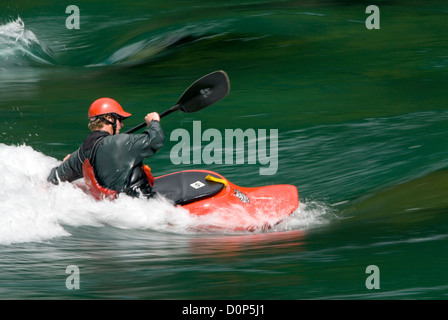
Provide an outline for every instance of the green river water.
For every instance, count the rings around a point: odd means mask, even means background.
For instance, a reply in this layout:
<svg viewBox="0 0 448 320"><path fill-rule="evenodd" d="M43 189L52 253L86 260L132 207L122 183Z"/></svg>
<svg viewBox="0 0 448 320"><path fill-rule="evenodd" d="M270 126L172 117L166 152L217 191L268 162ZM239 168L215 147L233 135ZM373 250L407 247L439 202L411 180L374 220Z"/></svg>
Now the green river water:
<svg viewBox="0 0 448 320"><path fill-rule="evenodd" d="M0 299L233 299L237 300L356 299L446 299L448 294L448 94L448 5L446 1L255 1L91 1L26 1L3 1L0 5L0 260ZM211 71L226 70L231 82L230 94L215 105L194 114L174 113L161 120L166 136L165 146L148 161L155 175L196 168L217 171L236 184L245 187L288 183L297 186L301 206L288 220L268 230L245 232L195 230L197 222L167 203L137 199L121 199L115 203L94 201L68 184L52 187L45 182L50 169L81 144L87 133L87 109L95 99L106 96L118 100L133 116L125 122L125 130L140 123L149 111L162 112L174 104L189 84ZM260 175L264 163L173 164L170 152L177 142L169 139L172 131L180 127L192 133L194 121L200 121L203 131L213 127L224 134L225 129L278 130L278 159L274 175ZM379 30L366 28L366 8L373 3L379 8ZM66 285L68 265L79 267L80 288L69 290ZM79 8L79 29L67 29L67 6L74 4ZM365 271L375 265L375 273Z"/></svg>

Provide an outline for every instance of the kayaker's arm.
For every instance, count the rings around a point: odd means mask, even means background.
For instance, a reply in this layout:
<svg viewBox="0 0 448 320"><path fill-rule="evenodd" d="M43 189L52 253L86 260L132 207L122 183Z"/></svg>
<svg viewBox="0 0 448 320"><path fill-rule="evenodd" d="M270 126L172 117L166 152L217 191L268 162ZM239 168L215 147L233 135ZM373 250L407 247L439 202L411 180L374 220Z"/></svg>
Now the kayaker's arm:
<svg viewBox="0 0 448 320"><path fill-rule="evenodd" d="M52 169L47 179L47 181L57 185L60 181L62 182L67 181L71 182L78 179L82 177L82 162L78 156L79 149L68 156L66 156L63 163L59 166Z"/></svg>
<svg viewBox="0 0 448 320"><path fill-rule="evenodd" d="M152 120L144 131L137 143L141 143L141 146L135 149L142 151L141 157L146 158L153 155L155 153L160 149L161 149L164 144L165 135L160 123L158 120ZM139 135L133 135L136 137Z"/></svg>

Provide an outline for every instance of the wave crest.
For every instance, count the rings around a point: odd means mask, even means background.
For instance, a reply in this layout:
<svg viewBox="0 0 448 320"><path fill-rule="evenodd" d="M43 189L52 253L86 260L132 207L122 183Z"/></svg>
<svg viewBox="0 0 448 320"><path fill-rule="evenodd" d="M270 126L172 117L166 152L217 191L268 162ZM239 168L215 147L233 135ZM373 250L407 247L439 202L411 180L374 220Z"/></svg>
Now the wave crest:
<svg viewBox="0 0 448 320"><path fill-rule="evenodd" d="M48 48L45 44L41 43L34 33L30 30L26 29L25 24L19 16L16 20L0 25L0 67L38 65L53 65L53 56L50 48Z"/></svg>
<svg viewBox="0 0 448 320"><path fill-rule="evenodd" d="M219 33L219 28L222 27L223 22L218 23L208 22L182 26L177 28L166 31L159 30L147 32L141 32L138 36L133 38L125 44L122 44L107 58L100 63L88 65L89 66L127 65L134 65L146 63L154 59L159 58L171 52L172 49L204 40L221 36L226 32Z"/></svg>

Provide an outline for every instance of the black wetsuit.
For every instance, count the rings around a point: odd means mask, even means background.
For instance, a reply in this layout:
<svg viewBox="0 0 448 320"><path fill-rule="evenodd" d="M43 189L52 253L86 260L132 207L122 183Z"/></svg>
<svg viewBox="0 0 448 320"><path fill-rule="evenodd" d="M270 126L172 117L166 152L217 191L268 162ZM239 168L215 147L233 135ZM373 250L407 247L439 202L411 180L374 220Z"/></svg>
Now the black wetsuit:
<svg viewBox="0 0 448 320"><path fill-rule="evenodd" d="M100 185L106 188L120 192L125 192L131 195L135 195L136 189L140 189L145 194L150 192L150 187L147 179L141 167L143 159L151 156L159 150L164 144L164 134L159 121L153 120L148 127L144 130L142 134L125 134L111 135L104 131L93 131L85 140L79 149L72 153L69 158L59 166L52 169L47 180L57 185L59 181L67 181L71 182L83 177L82 168L83 162L89 158L94 168L95 175ZM95 153L91 153L96 142L98 142Z"/></svg>

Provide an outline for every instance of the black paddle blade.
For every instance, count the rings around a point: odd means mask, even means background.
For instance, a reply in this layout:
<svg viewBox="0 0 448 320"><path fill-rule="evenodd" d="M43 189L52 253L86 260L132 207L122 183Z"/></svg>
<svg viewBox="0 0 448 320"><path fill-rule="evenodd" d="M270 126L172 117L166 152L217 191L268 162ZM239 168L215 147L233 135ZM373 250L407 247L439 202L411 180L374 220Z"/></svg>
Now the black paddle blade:
<svg viewBox="0 0 448 320"><path fill-rule="evenodd" d="M224 98L230 92L230 83L229 78L225 71L216 71L204 76L191 85L182 95L176 105L178 106L181 111L188 113L196 112L209 106Z"/></svg>
<svg viewBox="0 0 448 320"><path fill-rule="evenodd" d="M230 87L230 82L227 74L223 71L215 71L199 79L187 88L178 101L174 106L160 114L161 118L169 114L178 110L188 113L192 113L201 110L222 99L229 93ZM146 123L144 122L124 132L129 134L145 127Z"/></svg>

